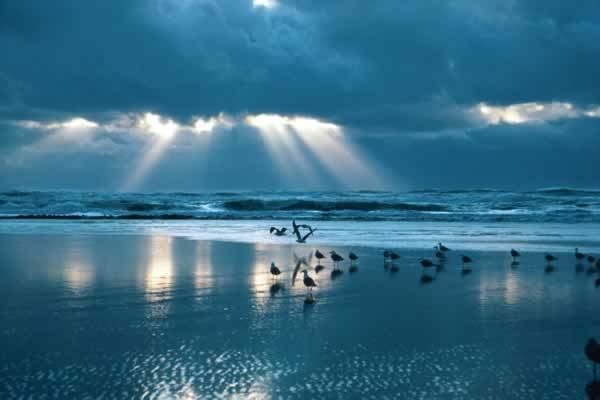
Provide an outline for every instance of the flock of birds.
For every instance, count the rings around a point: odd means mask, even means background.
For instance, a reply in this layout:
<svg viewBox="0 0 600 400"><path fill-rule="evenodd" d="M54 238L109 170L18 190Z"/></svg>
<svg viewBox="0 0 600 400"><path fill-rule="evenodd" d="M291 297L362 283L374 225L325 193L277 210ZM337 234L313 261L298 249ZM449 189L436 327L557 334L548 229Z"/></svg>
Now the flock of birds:
<svg viewBox="0 0 600 400"><path fill-rule="evenodd" d="M418 260L423 272L421 279L422 284L434 281L434 277L424 272L433 267L440 270L447 259L447 252L452 250L440 242L434 247L435 253L435 260L428 258L422 258ZM582 253L575 247L576 272L583 272L583 262L587 261L589 265L587 270L588 274L600 273L600 257ZM293 219L292 224L292 231L296 236L298 243L304 243L318 229L306 224L298 224ZM397 262L401 258L397 252L390 250L383 250L384 268L394 272L400 271ZM307 290L306 302L315 302L311 290L318 285L308 273L308 269L303 269L303 282ZM330 251L328 256L332 259L333 267L330 277L335 278L343 272L339 265L346 259L335 251ZM559 258L549 253L545 253L544 258L547 263L545 269L548 274L556 269L553 264ZM462 274L466 275L471 272L470 266L473 262L472 257L465 255L461 255L462 269ZM313 271L318 273L325 268L321 262L328 257L317 249L314 254L318 262ZM350 261L349 272L352 273L358 270L356 263L360 257L353 252L349 252L348 257ZM521 253L513 247L510 251L513 267L518 266L520 262ZM302 264L310 268L310 264L305 257L297 260L292 282L294 282L297 272ZM286 236L287 228L270 227L270 233L279 236ZM280 269L272 262L270 271L274 278L278 277L281 273ZM595 282L595 287L600 287L600 276ZM308 233L301 235L300 229L308 229ZM308 258L313 258L311 253Z"/></svg>
<svg viewBox="0 0 600 400"><path fill-rule="evenodd" d="M600 382L597 378L597 366L600 362L600 344L594 338L590 338L584 348L585 356L592 362L593 370L593 381L585 388L592 399L600 395ZM418 259L423 272L420 282L425 283L433 281L433 277L424 271L434 267L439 270L447 259L447 252L452 250L440 242L434 247L435 253L435 260L428 258L422 258ZM576 272L583 272L583 264L586 260L589 265L587 269L588 274L600 273L600 257L582 253L575 247ZM317 229L305 224L300 225L292 222L293 232L297 238L297 243L305 243L307 238L313 234ZM394 272L399 270L397 261L401 258L399 254L392 250L383 250L383 257L384 268ZM317 285L315 281L309 274L306 268L302 270L303 276L303 283L307 290L307 296L304 303L310 304L315 302L312 291ZM333 266L331 274L332 279L340 275L343 271L339 265L346 259L334 250L328 252ZM295 277L302 265L310 267L311 252L308 258L295 256L296 264L292 279L292 285L295 281ZM318 249L313 253L318 262L314 269L317 274L325 268L322 263L328 256ZM353 273L358 270L357 263L360 257L352 251L347 255L350 262L348 272ZM473 262L472 257L465 255L461 255L462 269L462 274L469 274L471 270L470 266ZM544 258L547 263L545 269L547 273L554 271L553 263L559 258L549 253L545 253ZM509 251L512 259L511 266L515 267L520 264L521 253L514 248ZM287 228L270 227L270 233L279 236L286 236ZM270 267L270 272L275 280L282 273L273 261ZM303 236L300 232L301 228L308 229L308 233ZM595 282L595 287L600 287L600 276Z"/></svg>

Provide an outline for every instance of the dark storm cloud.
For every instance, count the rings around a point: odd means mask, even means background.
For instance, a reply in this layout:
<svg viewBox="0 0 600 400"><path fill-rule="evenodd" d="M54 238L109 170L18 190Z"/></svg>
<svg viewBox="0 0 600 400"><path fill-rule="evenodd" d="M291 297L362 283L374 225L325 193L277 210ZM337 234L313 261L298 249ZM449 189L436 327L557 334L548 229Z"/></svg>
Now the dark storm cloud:
<svg viewBox="0 0 600 400"><path fill-rule="evenodd" d="M247 114L271 113L310 116L343 125L358 147L380 162L399 186L474 186L559 184L550 178L566 184L593 184L588 157L579 156L599 149L597 120L585 117L546 123L489 126L471 110L480 102L498 105L559 101L586 109L600 103L600 2L583 0L574 5L558 0L477 1L473 0L347 1L281 0L276 8L252 7L252 0L162 0L48 1L24 0L0 2L0 139L1 185L114 188L131 167L130 161L147 148L148 137L105 130L81 135L77 143L41 130L24 128L15 121L55 122L80 117L107 124L123 114L153 112L189 125L196 116L210 117L222 112L240 118ZM146 181L146 188L193 188L198 186L273 187L285 185L256 132L242 125L212 135L210 154L198 157L204 138L180 134ZM564 146L562 160L555 159L549 146ZM441 179L438 168L453 171L452 177ZM545 174L540 168L557 168L554 174ZM259 179L243 171L261 171ZM569 167L559 170L560 160ZM333 182L325 176L323 186Z"/></svg>

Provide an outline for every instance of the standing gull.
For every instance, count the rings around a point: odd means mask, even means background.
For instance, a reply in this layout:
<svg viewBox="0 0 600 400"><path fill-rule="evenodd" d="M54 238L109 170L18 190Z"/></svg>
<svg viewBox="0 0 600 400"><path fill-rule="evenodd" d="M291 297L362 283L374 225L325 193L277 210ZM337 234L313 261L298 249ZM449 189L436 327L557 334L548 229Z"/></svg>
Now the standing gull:
<svg viewBox="0 0 600 400"><path fill-rule="evenodd" d="M274 262L272 262L270 268L270 272L272 276L272 278L276 278L281 273L280 269L276 266Z"/></svg>
<svg viewBox="0 0 600 400"><path fill-rule="evenodd" d="M520 252L514 249L511 249L510 253L513 260L513 263L515 263L517 262L517 258L520 258Z"/></svg>
<svg viewBox="0 0 600 400"><path fill-rule="evenodd" d="M344 260L344 258L334 251L331 251L330 254L332 261L333 259L334 265L334 271L339 271L338 265L340 264L338 263Z"/></svg>
<svg viewBox="0 0 600 400"><path fill-rule="evenodd" d="M303 270L303 274L304 272L303 282L308 291L306 300L311 302L313 301L312 288L317 286L315 282L308 274L307 270Z"/></svg>
<svg viewBox="0 0 600 400"><path fill-rule="evenodd" d="M443 252L451 251L451 249L445 246L440 242L439 241L438 246L439 250Z"/></svg>
<svg viewBox="0 0 600 400"><path fill-rule="evenodd" d="M461 257L463 268L466 268L468 264L472 263L472 261L473 261L471 257L464 255L461 256Z"/></svg>
<svg viewBox="0 0 600 400"><path fill-rule="evenodd" d="M575 248L575 257L577 261L580 261L582 260L587 256L583 253L579 252L579 249L577 248Z"/></svg>

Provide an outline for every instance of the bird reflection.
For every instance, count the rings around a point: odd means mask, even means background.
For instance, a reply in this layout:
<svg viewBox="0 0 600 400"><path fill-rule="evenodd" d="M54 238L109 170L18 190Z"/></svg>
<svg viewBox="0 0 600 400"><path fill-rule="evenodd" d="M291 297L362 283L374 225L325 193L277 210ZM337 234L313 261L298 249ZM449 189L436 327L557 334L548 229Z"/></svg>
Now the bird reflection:
<svg viewBox="0 0 600 400"><path fill-rule="evenodd" d="M586 385L585 390L587 397L588 400L600 400L600 381L598 380L592 380Z"/></svg>
<svg viewBox="0 0 600 400"><path fill-rule="evenodd" d="M270 286L269 290L271 297L274 297L276 294L285 289L284 285L278 282L276 282Z"/></svg>
<svg viewBox="0 0 600 400"><path fill-rule="evenodd" d="M512 269L513 268L517 268L520 264L520 262L518 261L512 261L510 265Z"/></svg>
<svg viewBox="0 0 600 400"><path fill-rule="evenodd" d="M420 283L424 285L425 284L429 284L433 282L435 278L427 274L422 274L420 279Z"/></svg>
<svg viewBox="0 0 600 400"><path fill-rule="evenodd" d="M317 274L325 268L324 266L319 264L320 265L315 266L315 271Z"/></svg>
<svg viewBox="0 0 600 400"><path fill-rule="evenodd" d="M575 272L578 274L583 272L584 271L584 267L581 263L577 263L575 266Z"/></svg>

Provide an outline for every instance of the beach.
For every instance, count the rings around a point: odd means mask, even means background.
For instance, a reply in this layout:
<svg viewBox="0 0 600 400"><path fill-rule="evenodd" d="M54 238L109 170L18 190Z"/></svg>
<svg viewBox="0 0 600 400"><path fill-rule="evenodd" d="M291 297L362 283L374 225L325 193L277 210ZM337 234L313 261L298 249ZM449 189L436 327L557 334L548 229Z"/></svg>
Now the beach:
<svg viewBox="0 0 600 400"><path fill-rule="evenodd" d="M577 270L569 242L558 249L554 272L546 273L542 250L524 252L519 266L512 266L508 251L476 248L451 251L443 268L426 272L435 279L424 285L418 258L431 255L433 250L402 248L398 273L384 267L381 247L351 247L360 256L357 273L348 273L349 262L341 263L345 273L332 280L329 259L320 273L309 272L319 286L314 290L315 304L305 304L306 291L300 276L292 286L293 255L307 256L318 247L323 252L334 250L346 257L351 248L335 244L292 244L294 240L253 243L197 239L164 233L129 234L92 232L39 234L45 230L36 228L37 233L1 233L0 243L0 398L148 398L152 399L239 398L365 398L480 399L583 398L585 385L591 380L591 367L582 351L586 341L600 331L596 277ZM459 257L465 251L474 259L470 274L463 274ZM270 262L275 262L283 272L276 282L269 273Z"/></svg>

